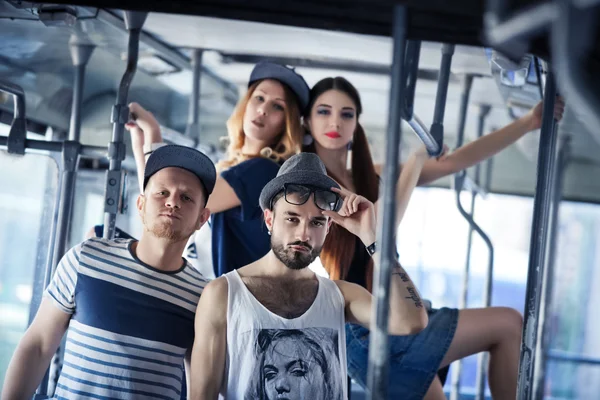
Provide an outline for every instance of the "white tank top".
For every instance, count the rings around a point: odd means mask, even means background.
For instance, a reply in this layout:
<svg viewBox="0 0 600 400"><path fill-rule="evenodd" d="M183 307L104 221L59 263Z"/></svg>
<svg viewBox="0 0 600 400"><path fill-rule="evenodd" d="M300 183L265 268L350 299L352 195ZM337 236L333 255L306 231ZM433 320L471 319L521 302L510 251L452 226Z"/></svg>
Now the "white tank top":
<svg viewBox="0 0 600 400"><path fill-rule="evenodd" d="M347 383L344 297L334 281L317 276L319 286L315 299L307 311L298 318L287 319L271 312L258 301L243 282L239 273L235 270L224 275L228 283L227 338L226 370L220 398L230 400L273 400L277 399L304 400L347 400Z"/></svg>

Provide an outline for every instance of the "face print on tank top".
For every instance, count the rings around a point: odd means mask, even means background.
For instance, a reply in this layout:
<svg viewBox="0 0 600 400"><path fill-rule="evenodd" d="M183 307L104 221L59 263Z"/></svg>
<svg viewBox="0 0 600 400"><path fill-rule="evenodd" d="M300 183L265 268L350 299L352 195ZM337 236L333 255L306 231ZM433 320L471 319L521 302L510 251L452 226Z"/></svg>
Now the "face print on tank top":
<svg viewBox="0 0 600 400"><path fill-rule="evenodd" d="M306 328L304 329L262 329L244 333L253 336L251 342L254 346L255 364L250 376L244 399L277 400L331 400L338 400L343 399L343 386L346 380L341 371L338 350L338 332L329 328Z"/></svg>

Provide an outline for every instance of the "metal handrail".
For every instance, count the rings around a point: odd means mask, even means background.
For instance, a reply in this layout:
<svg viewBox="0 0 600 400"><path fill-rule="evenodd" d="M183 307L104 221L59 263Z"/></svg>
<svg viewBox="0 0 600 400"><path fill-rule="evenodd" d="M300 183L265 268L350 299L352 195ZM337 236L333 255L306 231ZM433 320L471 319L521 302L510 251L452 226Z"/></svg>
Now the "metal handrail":
<svg viewBox="0 0 600 400"><path fill-rule="evenodd" d="M109 169L106 174L105 199L105 212L103 238L110 239L114 236L116 216L119 209L121 186L121 163L125 156L126 148L123 142L124 130L124 124L129 121L129 110L127 104L129 89L136 72L138 59L140 34L147 15L145 12L135 12L125 11L125 24L129 34L127 61L127 66L120 83L117 93L117 100L112 113L113 131L112 140L109 146Z"/></svg>
<svg viewBox="0 0 600 400"><path fill-rule="evenodd" d="M396 259L395 232L396 234L395 212L397 176L399 168L400 147L402 130L401 117L401 107L404 103L403 94L405 84L401 82L403 75L407 20L406 7L397 4L394 8L393 23L393 55L388 122L388 127L385 144L385 161L386 167L383 173L383 192L381 198L383 205L383 217L379 219L378 235L381 245L380 260L375 269L373 285L374 304L371 322L369 361L367 380L367 398L371 400L388 399L388 367L389 363L388 326L391 271Z"/></svg>

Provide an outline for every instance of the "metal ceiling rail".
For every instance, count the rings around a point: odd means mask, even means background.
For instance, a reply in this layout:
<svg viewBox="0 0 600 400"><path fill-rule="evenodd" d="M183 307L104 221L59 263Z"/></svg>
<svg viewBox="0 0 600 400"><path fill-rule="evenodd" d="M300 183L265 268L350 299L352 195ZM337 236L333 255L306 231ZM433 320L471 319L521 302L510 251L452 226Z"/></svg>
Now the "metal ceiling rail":
<svg viewBox="0 0 600 400"><path fill-rule="evenodd" d="M60 153L63 149L63 141L49 141L29 139L25 139L25 153L46 152ZM107 152L106 147L86 145L81 145L81 150L80 157L98 159L107 158ZM0 135L0 148L8 151L9 136Z"/></svg>
<svg viewBox="0 0 600 400"><path fill-rule="evenodd" d="M165 57L178 68L186 70L194 70L193 61L178 50L166 44L150 34L142 31L139 36L139 42L155 50ZM201 70L202 74L209 77L225 89L226 93L225 99L234 105L237 101L238 95L238 87L232 82L228 81L209 68L202 65ZM123 19L109 11L103 9L99 9L97 19L124 31L127 31L126 23Z"/></svg>
<svg viewBox="0 0 600 400"><path fill-rule="evenodd" d="M558 84L571 103L592 121L590 126L596 127L600 125L600 94L589 85L590 77L586 70L587 57L595 45L595 34L600 13L599 0L561 0L545 1L516 12L512 17L505 18L508 0L487 0L484 18L485 37L489 45L516 59L520 58L530 49L531 39L545 30L550 30L551 57Z"/></svg>
<svg viewBox="0 0 600 400"><path fill-rule="evenodd" d="M0 91L13 95L15 105L14 108L14 118L8 136L0 135L0 148L6 149L11 154L16 154L23 155L29 150L47 151L59 153L63 151L63 142L27 139L26 135L27 131L26 122L25 94L22 88L12 83L0 80ZM106 156L106 149L101 147L93 146L81 146L81 155L86 157L97 158L101 158ZM74 125L72 129L77 128Z"/></svg>
<svg viewBox="0 0 600 400"><path fill-rule="evenodd" d="M502 18L504 11L504 0L487 0L488 7L484 15L485 37L489 45L515 58L519 58L529 50L529 39L547 30L550 25L558 16L558 10L555 4L548 2L544 2L529 7L506 19Z"/></svg>
<svg viewBox="0 0 600 400"><path fill-rule="evenodd" d="M414 101L418 77L421 41L408 41L405 51L404 64L404 69L402 79L402 85L405 85L404 92L404 99L401 114L403 119L405 119L414 132L425 145L429 154L433 156L441 154L443 147L443 119L444 115L446 98L450 77L451 58L454 50L454 46L444 44L442 48L442 58L437 90L433 121L430 131L420 119L414 113Z"/></svg>
<svg viewBox="0 0 600 400"><path fill-rule="evenodd" d="M18 154L22 155L25 153L26 127L26 120L25 95L23 90L21 87L5 81L0 81L0 91L13 95L14 109L14 114L6 144L8 152L12 154Z"/></svg>

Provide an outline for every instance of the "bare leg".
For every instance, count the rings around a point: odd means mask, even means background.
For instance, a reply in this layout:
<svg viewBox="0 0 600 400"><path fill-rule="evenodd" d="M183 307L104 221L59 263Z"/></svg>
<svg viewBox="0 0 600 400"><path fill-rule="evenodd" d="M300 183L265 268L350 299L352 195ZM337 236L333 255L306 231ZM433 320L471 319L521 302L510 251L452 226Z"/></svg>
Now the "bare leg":
<svg viewBox="0 0 600 400"><path fill-rule="evenodd" d="M513 309L504 307L491 307L479 309L468 309L459 311L458 323L455 335L447 353L442 362L441 367L448 365L452 362L474 354L486 351L490 353L490 360L488 381L494 400L511 400L516 398L518 368L523 320L519 312Z"/></svg>
<svg viewBox="0 0 600 400"><path fill-rule="evenodd" d="M428 390L424 398L424 400L446 400L446 399L440 379L436 376L433 381Z"/></svg>

